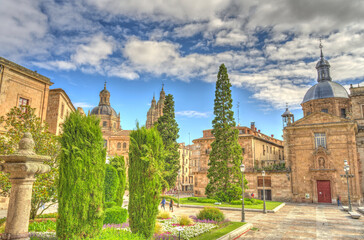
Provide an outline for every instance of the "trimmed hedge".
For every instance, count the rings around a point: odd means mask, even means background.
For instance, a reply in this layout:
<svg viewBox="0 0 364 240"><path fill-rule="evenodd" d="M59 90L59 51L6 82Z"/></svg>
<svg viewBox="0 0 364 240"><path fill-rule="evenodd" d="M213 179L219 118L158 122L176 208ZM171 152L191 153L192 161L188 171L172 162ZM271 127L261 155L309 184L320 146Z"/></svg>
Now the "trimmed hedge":
<svg viewBox="0 0 364 240"><path fill-rule="evenodd" d="M115 206L105 210L105 215L106 215L103 223L106 224L120 224L126 222L128 216L128 212L127 209L125 209L119 206Z"/></svg>
<svg viewBox="0 0 364 240"><path fill-rule="evenodd" d="M104 189L105 197L105 202L110 202L115 200L117 191L119 186L119 180L117 170L112 166L107 164L106 166L105 177L105 185Z"/></svg>
<svg viewBox="0 0 364 240"><path fill-rule="evenodd" d="M159 196L161 191L162 183L162 173L164 157L164 148L163 143L158 131L154 128L150 129L146 129L145 127L140 128L137 125L137 130L131 131L130 136L129 158L130 164L129 169L129 203L128 207L129 213L129 220L130 228L133 233L141 233L146 239L150 239L153 235L155 227L156 217L158 213L158 207L160 200Z"/></svg>
<svg viewBox="0 0 364 240"><path fill-rule="evenodd" d="M247 205L255 205L262 204L263 202L263 200L257 199L245 198L244 200L244 204ZM235 200L230 203L232 205L242 205L242 201L240 200Z"/></svg>
<svg viewBox="0 0 364 240"><path fill-rule="evenodd" d="M107 209L107 208L111 208L117 205L116 204L115 202L105 202L104 208Z"/></svg>
<svg viewBox="0 0 364 240"><path fill-rule="evenodd" d="M84 116L76 111L68 116L63 125L63 133L60 139L61 147L61 153L59 165L58 196L58 202L57 235L58 239L72 239L86 237L93 237L98 234L102 230L104 215L103 209L104 201L105 160L106 154L101 129L99 124L100 120L94 116Z"/></svg>
<svg viewBox="0 0 364 240"><path fill-rule="evenodd" d="M220 209L212 207L206 207L202 210L199 210L201 211L197 214L197 218L201 220L213 220L219 222L223 221L225 218L224 214L222 213Z"/></svg>
<svg viewBox="0 0 364 240"><path fill-rule="evenodd" d="M118 176L119 180L119 185L117 189L115 200L115 201L118 206L122 206L123 202L123 197L125 192L126 186L126 168L125 163L124 156L116 156L110 160L110 165L114 167L117 171Z"/></svg>
<svg viewBox="0 0 364 240"><path fill-rule="evenodd" d="M206 198L190 197L186 198L190 201L201 203L214 203L218 202L218 200Z"/></svg>

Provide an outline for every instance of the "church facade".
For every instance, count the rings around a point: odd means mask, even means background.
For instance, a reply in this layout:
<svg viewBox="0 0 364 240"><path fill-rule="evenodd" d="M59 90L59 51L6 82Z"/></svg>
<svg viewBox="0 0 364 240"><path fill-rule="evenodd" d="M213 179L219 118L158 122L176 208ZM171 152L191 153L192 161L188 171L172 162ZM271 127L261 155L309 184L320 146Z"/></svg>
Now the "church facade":
<svg viewBox="0 0 364 240"><path fill-rule="evenodd" d="M332 81L330 74L330 63L324 58L321 45L321 56L316 66L318 76L316 85L312 86L305 95L301 105L304 117L294 122L290 114L282 115L286 124L283 132L286 164L291 170L292 201L297 202L324 203L334 203L339 196L344 203L348 203L348 188L344 168L344 160L349 164L349 185L352 202L360 202L363 198L363 159L364 155L363 145L364 139L362 129L364 117L363 113L364 105L364 88L356 88L350 87L350 96L344 87L337 83Z"/></svg>
<svg viewBox="0 0 364 240"><path fill-rule="evenodd" d="M107 156L113 156L118 155L124 156L126 164L128 165L128 161L129 145L130 140L129 135L131 131L122 129L120 123L120 113L117 114L115 110L111 107L110 100L110 92L106 88L106 82L104 88L99 95L100 98L99 105L91 110L88 114L96 116L100 119L100 124L104 140L104 145L107 151Z"/></svg>

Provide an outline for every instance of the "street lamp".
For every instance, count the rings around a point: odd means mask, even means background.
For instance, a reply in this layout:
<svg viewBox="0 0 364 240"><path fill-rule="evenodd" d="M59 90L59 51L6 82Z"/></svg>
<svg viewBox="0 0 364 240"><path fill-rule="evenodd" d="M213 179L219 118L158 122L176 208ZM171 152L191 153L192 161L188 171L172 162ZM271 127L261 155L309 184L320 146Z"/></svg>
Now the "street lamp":
<svg viewBox="0 0 364 240"><path fill-rule="evenodd" d="M265 171L263 169L262 173L263 181L263 212L264 214L268 213L266 211L266 203L265 198L266 200L265 195L265 184L264 179L265 175Z"/></svg>
<svg viewBox="0 0 364 240"><path fill-rule="evenodd" d="M244 179L245 165L242 163L240 166L240 170L242 174L242 217L241 222L245 222L245 216L244 201Z"/></svg>
<svg viewBox="0 0 364 240"><path fill-rule="evenodd" d="M351 212L352 210L351 200L350 196L349 181L348 179L350 179L348 178L352 176L349 176L348 171L349 173L349 166L347 160L344 160L344 165L345 177L347 178L347 182L348 196L349 207L348 211Z"/></svg>
<svg viewBox="0 0 364 240"><path fill-rule="evenodd" d="M178 179L177 188L178 200L177 207L180 207L180 199L179 192L180 178L181 170L178 170Z"/></svg>

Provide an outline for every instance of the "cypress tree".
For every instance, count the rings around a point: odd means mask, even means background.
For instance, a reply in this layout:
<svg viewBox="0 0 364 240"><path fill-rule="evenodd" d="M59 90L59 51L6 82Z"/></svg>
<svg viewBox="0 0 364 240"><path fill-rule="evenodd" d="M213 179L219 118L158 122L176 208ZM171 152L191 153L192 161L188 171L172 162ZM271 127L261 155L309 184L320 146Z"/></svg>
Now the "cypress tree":
<svg viewBox="0 0 364 240"><path fill-rule="evenodd" d="M158 215L158 206L160 201L159 197L161 190L161 186L162 178L161 171L163 168L163 161L164 154L163 143L158 131L154 128L150 129L146 129L145 127L140 128L137 125L137 130L132 131L130 135L130 140L129 157L130 165L128 169L129 183L129 204L128 208L129 214L129 222L132 233L141 233L145 238L149 239L153 236L157 213Z"/></svg>
<svg viewBox="0 0 364 240"><path fill-rule="evenodd" d="M119 186L117 190L115 201L117 205L118 206L122 206L123 202L123 197L125 192L126 182L126 172L125 161L124 156L116 156L110 160L110 165L114 167L117 171L119 179Z"/></svg>
<svg viewBox="0 0 364 240"><path fill-rule="evenodd" d="M209 182L206 188L206 194L208 197L215 198L221 201L228 202L237 199L241 196L241 174L238 166L242 163L242 151L238 141L238 130L233 128L237 125L235 125L232 108L231 85L228 76L227 69L223 63L220 67L217 77L214 105L214 113L215 117L212 123L213 127L212 134L214 135L215 139L211 145L211 151L209 157L209 164L208 174Z"/></svg>
<svg viewBox="0 0 364 240"><path fill-rule="evenodd" d="M104 190L105 192L105 202L111 202L115 201L117 193L117 191L119 187L119 179L117 170L112 166L110 165L106 165L105 176Z"/></svg>
<svg viewBox="0 0 364 240"><path fill-rule="evenodd" d="M180 169L179 158L179 154L178 150L179 146L177 142L179 129L175 117L174 102L173 95L168 94L165 99L163 111L163 115L157 120L156 126L162 138L166 153L165 166L163 174L165 182L171 187L175 185L177 177L178 171ZM165 188L168 186L164 186Z"/></svg>
<svg viewBox="0 0 364 240"><path fill-rule="evenodd" d="M103 145L103 141L101 129L99 125L99 119L93 116L83 116L78 112L69 114L63 126L63 133L60 139L61 145L61 154L59 168L58 195L59 200L58 205L57 233L58 239L72 239L86 237L93 237L101 231L103 224L104 181L105 177L105 161L106 153Z"/></svg>

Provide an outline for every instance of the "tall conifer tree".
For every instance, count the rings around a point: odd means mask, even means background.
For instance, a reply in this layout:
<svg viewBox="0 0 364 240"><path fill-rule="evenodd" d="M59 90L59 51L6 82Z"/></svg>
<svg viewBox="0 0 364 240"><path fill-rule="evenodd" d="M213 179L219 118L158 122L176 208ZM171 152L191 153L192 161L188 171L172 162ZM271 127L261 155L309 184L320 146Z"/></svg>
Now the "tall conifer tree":
<svg viewBox="0 0 364 240"><path fill-rule="evenodd" d="M175 119L175 115L174 102L173 95L168 94L165 99L163 111L163 115L158 120L156 124L157 126L157 130L159 131L162 138L166 153L164 173L163 174L165 180L168 184L170 188L175 185L179 168L180 168L179 161L179 154L178 150L179 146L177 140L179 136L178 134L179 130L178 125Z"/></svg>
<svg viewBox="0 0 364 240"><path fill-rule="evenodd" d="M214 105L214 113L215 117L212 122L213 128L212 132L215 138L214 142L211 145L212 149L209 158L209 165L208 174L209 182L206 188L206 193L208 197L212 197L224 202L228 202L240 198L241 191L241 174L239 170L239 166L242 161L242 151L238 141L238 130L233 128L236 126L233 114L232 108L231 85L225 65L223 63L220 67L217 77Z"/></svg>

